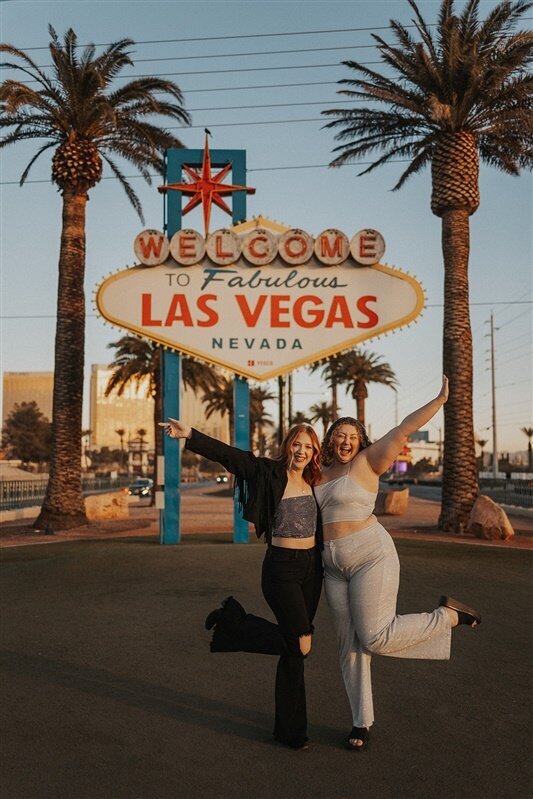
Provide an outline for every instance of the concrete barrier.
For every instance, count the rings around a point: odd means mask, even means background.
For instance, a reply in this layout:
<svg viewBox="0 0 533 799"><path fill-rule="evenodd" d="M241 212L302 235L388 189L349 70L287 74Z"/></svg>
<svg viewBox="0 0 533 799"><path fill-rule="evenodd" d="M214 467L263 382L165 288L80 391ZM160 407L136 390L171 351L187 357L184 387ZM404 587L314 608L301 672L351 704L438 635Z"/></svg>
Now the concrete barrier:
<svg viewBox="0 0 533 799"><path fill-rule="evenodd" d="M90 521L109 519L121 519L129 517L129 496L123 492L115 492L111 493L107 493L91 495L85 498L85 504L87 516Z"/></svg>
<svg viewBox="0 0 533 799"><path fill-rule="evenodd" d="M388 489L383 489L379 490L374 513L379 516L382 515L403 515L408 512L409 491L409 487L398 490Z"/></svg>

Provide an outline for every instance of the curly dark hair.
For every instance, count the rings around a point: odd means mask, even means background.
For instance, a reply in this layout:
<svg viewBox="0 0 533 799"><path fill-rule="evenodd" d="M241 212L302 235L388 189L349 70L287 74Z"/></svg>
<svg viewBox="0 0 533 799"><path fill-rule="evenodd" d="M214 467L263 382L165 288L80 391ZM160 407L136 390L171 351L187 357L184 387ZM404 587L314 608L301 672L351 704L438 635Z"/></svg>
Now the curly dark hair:
<svg viewBox="0 0 533 799"><path fill-rule="evenodd" d="M293 442L300 433L306 433L311 439L313 450L312 458L303 471L303 478L309 485L314 486L320 478L320 443L316 433L313 427L306 423L300 423L292 426L286 434L281 444L280 451L280 460L285 464L286 468L290 468L291 457L290 448Z"/></svg>
<svg viewBox="0 0 533 799"><path fill-rule="evenodd" d="M339 427L345 424L355 427L359 435L360 451L370 446L372 442L370 440L363 424L354 418L350 417L341 417L330 426L325 435L322 444L321 453L322 465L327 467L333 462L333 446L332 441Z"/></svg>

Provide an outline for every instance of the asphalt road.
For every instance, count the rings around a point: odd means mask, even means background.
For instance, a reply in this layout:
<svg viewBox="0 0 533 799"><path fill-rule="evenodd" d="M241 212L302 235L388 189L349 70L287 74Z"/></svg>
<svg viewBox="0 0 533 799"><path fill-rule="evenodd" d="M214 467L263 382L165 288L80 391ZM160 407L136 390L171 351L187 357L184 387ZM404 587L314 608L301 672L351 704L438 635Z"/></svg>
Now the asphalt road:
<svg viewBox="0 0 533 799"><path fill-rule="evenodd" d="M397 540L403 571L398 611L431 610L442 590L475 604L484 616L476 631L462 628L455 633L451 662L432 662L374 658L373 669L377 718L370 747L365 753L344 752L340 741L351 726L326 601L319 608L314 649L306 663L311 749L297 753L272 743L274 657L239 654L210 655L203 618L228 593L237 596L251 612L268 614L258 586L263 545L197 544L163 547L143 538L14 547L3 551L0 584L2 600L2 795L8 799L213 799L363 796L367 799L490 797L524 799L532 794L527 749L530 726L526 713L528 592L531 552L444 543Z"/></svg>

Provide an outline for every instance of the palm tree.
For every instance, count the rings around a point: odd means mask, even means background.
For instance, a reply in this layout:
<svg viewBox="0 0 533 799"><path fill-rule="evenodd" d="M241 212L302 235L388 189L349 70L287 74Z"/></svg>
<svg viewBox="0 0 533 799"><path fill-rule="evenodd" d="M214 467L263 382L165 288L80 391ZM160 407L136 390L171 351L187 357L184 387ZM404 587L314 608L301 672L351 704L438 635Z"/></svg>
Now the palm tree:
<svg viewBox="0 0 533 799"><path fill-rule="evenodd" d="M528 438L528 470L532 472L533 466L533 457L531 439L533 436L533 427L522 427L521 430Z"/></svg>
<svg viewBox="0 0 533 799"><path fill-rule="evenodd" d="M120 440L121 462L121 468L124 472L124 443L125 429L120 428L115 430L115 433L119 436Z"/></svg>
<svg viewBox="0 0 533 799"><path fill-rule="evenodd" d="M291 421L291 425L309 423L310 420L306 414L300 411L297 411L293 416Z"/></svg>
<svg viewBox="0 0 533 799"><path fill-rule="evenodd" d="M408 0L414 14L417 37L396 20L390 22L391 44L374 34L382 61L394 73L391 78L352 60L343 63L357 75L340 82L349 88L339 92L349 97L371 101L371 106L325 111L334 118L327 126L337 130L337 156L331 165L342 165L381 150L381 154L361 175L397 157L410 162L393 189L398 190L409 177L431 164L432 185L431 210L441 218L444 271L443 371L450 377L450 398L444 407L445 429L442 505L439 528L462 533L478 491L474 440L472 398L472 347L468 289L469 217L479 207L478 159L509 174L518 175L521 168L531 164L531 99L533 80L526 70L531 58L533 35L530 31L514 31L516 23L532 5L525 0L499 2L482 22L478 15L480 0L468 0L460 16L454 14L454 0L442 0L435 34L425 22L414 0Z"/></svg>
<svg viewBox="0 0 533 799"><path fill-rule="evenodd" d="M332 419L338 418L338 401L337 390L339 382L339 376L341 365L340 356L336 355L332 355L327 359L325 363L317 362L311 365L310 370L312 374L320 370L322 379L325 381L327 386L331 389L332 395Z"/></svg>
<svg viewBox="0 0 533 799"><path fill-rule="evenodd" d="M139 443L140 458L140 462L141 474L145 474L144 467L144 460L143 456L144 450L144 441L147 435L147 430L143 428L139 428L136 432L137 432ZM153 495L156 493L153 490L152 495L152 504L154 501Z"/></svg>
<svg viewBox="0 0 533 799"><path fill-rule="evenodd" d="M488 442L486 439L475 438L475 442L480 448L480 470L483 470L484 452L484 448Z"/></svg>
<svg viewBox="0 0 533 799"><path fill-rule="evenodd" d="M233 380L222 375L218 382L218 386L204 391L202 401L206 407L206 418L208 419L216 412L220 413L223 418L228 414L229 425L230 443L234 441L234 415L233 392L234 389Z"/></svg>
<svg viewBox="0 0 533 799"><path fill-rule="evenodd" d="M396 375L388 363L381 362L381 356L365 351L352 350L340 356L338 360L338 369L337 378L339 383L345 385L346 393L350 393L356 402L356 417L364 426L365 422L365 402L368 397L367 383L377 383L394 388L397 384Z"/></svg>
<svg viewBox="0 0 533 799"><path fill-rule="evenodd" d="M154 77L142 77L124 83L118 88L112 88L113 81L124 68L134 64L128 52L134 42L126 38L110 44L97 56L95 45L87 45L81 52L74 31L69 28L62 43L50 25L51 74L44 71L23 51L7 44L0 45L0 51L16 59L2 65L22 74L23 80L6 79L0 87L1 126L11 129L0 142L1 147L28 139L44 140L22 174L20 184L24 183L32 166L42 153L53 148L52 179L62 193L63 207L61 243L60 247L53 406L53 447L49 482L43 505L35 526L65 529L87 521L81 485L81 430L83 387L85 306L84 287L85 253L85 217L88 192L102 179L102 161L106 163L122 185L129 200L142 219L140 200L114 159L123 158L150 183L150 169L163 173L163 151L171 147L182 147L181 142L168 131L145 120L155 115L189 123L189 116L183 107L182 93L173 82Z"/></svg>
<svg viewBox="0 0 533 799"><path fill-rule="evenodd" d="M106 397L115 390L120 397L126 388L133 382L138 387L143 380L149 378L149 394L154 400L153 420L155 448L154 483L158 486L157 467L157 456L162 454L162 437L159 433L158 423L163 417L161 386L161 349L159 345L127 334L115 342L110 343L108 347L117 350L110 367L113 371L106 387ZM217 384L217 376L213 368L185 356L182 360L182 383L190 388L195 392L199 389L206 390ZM151 501L156 502L154 493Z"/></svg>
<svg viewBox="0 0 533 799"><path fill-rule="evenodd" d="M325 436L329 424L333 421L333 403L329 404L325 402L313 404L309 409L311 423L322 422L324 433Z"/></svg>
<svg viewBox="0 0 533 799"><path fill-rule="evenodd" d="M275 399L275 395L261 387L255 387L250 390L250 449L252 447L255 439L260 456L264 456L266 448L266 438L262 429L267 426L273 427L273 422L270 414L264 409L264 402Z"/></svg>

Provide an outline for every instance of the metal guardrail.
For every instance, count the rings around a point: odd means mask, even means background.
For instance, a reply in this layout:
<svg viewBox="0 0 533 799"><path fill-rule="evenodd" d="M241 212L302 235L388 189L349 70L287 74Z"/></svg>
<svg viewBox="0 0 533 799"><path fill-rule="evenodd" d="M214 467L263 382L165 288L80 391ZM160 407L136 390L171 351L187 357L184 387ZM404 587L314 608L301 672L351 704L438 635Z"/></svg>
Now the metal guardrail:
<svg viewBox="0 0 533 799"><path fill-rule="evenodd" d="M48 482L48 478L35 480L12 480L0 481L0 511L11 510L39 505L44 498ZM116 490L129 485L132 479L126 476L114 479L106 478L82 478L82 490L85 495L111 490Z"/></svg>
<svg viewBox="0 0 533 799"><path fill-rule="evenodd" d="M512 505L527 508L533 508L533 481L529 480L508 480L480 479L479 484L479 489L481 494L486 495L498 503Z"/></svg>

